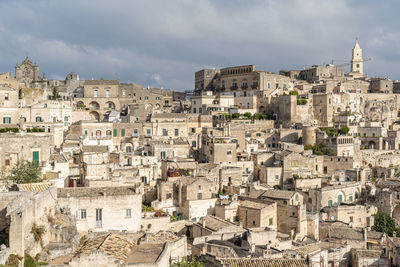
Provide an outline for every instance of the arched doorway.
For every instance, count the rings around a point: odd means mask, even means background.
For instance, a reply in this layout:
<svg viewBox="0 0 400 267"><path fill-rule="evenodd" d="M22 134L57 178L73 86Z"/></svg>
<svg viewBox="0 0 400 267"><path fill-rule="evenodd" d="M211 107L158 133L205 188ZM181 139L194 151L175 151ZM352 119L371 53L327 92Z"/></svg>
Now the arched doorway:
<svg viewBox="0 0 400 267"><path fill-rule="evenodd" d="M375 149L376 147L376 143L373 141L369 141L368 146L369 149Z"/></svg>
<svg viewBox="0 0 400 267"><path fill-rule="evenodd" d="M392 217L396 220L400 219L400 204L398 205L394 208L394 209L392 213Z"/></svg>
<svg viewBox="0 0 400 267"><path fill-rule="evenodd" d="M92 111L89 113L92 120L99 121L100 117L99 113L95 111Z"/></svg>

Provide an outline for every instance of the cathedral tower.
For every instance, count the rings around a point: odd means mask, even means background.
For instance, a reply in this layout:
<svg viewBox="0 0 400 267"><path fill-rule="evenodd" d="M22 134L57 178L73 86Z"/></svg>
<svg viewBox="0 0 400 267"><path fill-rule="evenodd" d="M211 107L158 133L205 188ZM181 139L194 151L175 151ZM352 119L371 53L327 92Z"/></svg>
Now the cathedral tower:
<svg viewBox="0 0 400 267"><path fill-rule="evenodd" d="M363 74L363 63L362 50L360 46L359 47L358 39L356 39L355 45L353 49L352 50L351 70L351 73L358 73L362 78Z"/></svg>

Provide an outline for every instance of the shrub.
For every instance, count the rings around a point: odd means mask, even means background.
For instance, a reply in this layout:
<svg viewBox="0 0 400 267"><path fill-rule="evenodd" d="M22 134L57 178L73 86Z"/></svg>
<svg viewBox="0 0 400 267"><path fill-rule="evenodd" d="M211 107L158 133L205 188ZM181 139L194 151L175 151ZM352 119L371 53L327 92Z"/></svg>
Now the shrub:
<svg viewBox="0 0 400 267"><path fill-rule="evenodd" d="M252 116L253 115L249 112L247 112L243 114L246 118L250 119Z"/></svg>
<svg viewBox="0 0 400 267"><path fill-rule="evenodd" d="M338 136L339 134L338 130L336 128L322 127L323 128L319 128L323 131L325 131L325 133L329 136Z"/></svg>
<svg viewBox="0 0 400 267"><path fill-rule="evenodd" d="M297 105L306 105L307 104L307 100L305 99L297 99Z"/></svg>
<svg viewBox="0 0 400 267"><path fill-rule="evenodd" d="M41 226L37 225L34 223L32 227L31 232L34 236L35 241L40 242L41 247L43 247L43 236L46 231L44 227L45 226Z"/></svg>
<svg viewBox="0 0 400 267"><path fill-rule="evenodd" d="M232 114L232 119L238 119L241 115L239 113L236 113Z"/></svg>
<svg viewBox="0 0 400 267"><path fill-rule="evenodd" d="M154 211L154 208L150 206L148 206L144 204L142 204L142 212L147 212Z"/></svg>
<svg viewBox="0 0 400 267"><path fill-rule="evenodd" d="M298 96L299 95L298 91L291 91L290 90L289 95L294 95Z"/></svg>
<svg viewBox="0 0 400 267"><path fill-rule="evenodd" d="M345 135L347 135L350 129L346 126L344 124L342 127L341 125L340 131L339 129L340 134Z"/></svg>
<svg viewBox="0 0 400 267"><path fill-rule="evenodd" d="M170 266L174 267L204 267L204 263L201 262L196 260L197 259L193 257L191 260L189 260L186 258L184 258L181 262L175 263Z"/></svg>
<svg viewBox="0 0 400 267"><path fill-rule="evenodd" d="M313 149L313 145L309 144L304 146L304 150L312 150Z"/></svg>
<svg viewBox="0 0 400 267"><path fill-rule="evenodd" d="M323 155L334 156L335 154L333 149L327 148L325 144L323 143L318 144L320 145L316 145L312 146L313 154L318 155Z"/></svg>
<svg viewBox="0 0 400 267"><path fill-rule="evenodd" d="M20 262L22 259L22 257L18 255L14 254L10 254L5 264L5 266L13 267L15 267L13 266L18 267Z"/></svg>
<svg viewBox="0 0 400 267"><path fill-rule="evenodd" d="M6 128L0 128L0 133L15 132L13 133L19 132L19 128L8 127Z"/></svg>

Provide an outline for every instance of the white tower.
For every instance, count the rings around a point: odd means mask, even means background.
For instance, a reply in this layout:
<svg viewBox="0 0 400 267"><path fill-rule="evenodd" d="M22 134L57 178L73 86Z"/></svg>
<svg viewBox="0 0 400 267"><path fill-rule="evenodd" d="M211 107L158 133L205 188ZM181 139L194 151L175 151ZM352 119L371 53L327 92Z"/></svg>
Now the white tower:
<svg viewBox="0 0 400 267"><path fill-rule="evenodd" d="M360 46L359 45L357 37L356 40L354 48L352 50L351 70L351 73L354 74L359 74L362 78L363 74L363 63L362 50Z"/></svg>

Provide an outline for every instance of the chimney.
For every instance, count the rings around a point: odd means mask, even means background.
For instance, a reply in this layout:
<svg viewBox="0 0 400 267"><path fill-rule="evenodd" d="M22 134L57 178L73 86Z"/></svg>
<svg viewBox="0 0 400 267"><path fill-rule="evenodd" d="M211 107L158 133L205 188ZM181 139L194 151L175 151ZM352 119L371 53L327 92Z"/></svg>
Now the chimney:
<svg viewBox="0 0 400 267"><path fill-rule="evenodd" d="M365 247L366 250L367 248L367 238L368 240L367 235L367 228L363 228L363 232Z"/></svg>
<svg viewBox="0 0 400 267"><path fill-rule="evenodd" d="M253 253L255 253L255 244L253 243L252 242L250 252Z"/></svg>
<svg viewBox="0 0 400 267"><path fill-rule="evenodd" d="M270 253L270 244L266 244L266 249L263 249L263 258L267 258Z"/></svg>

